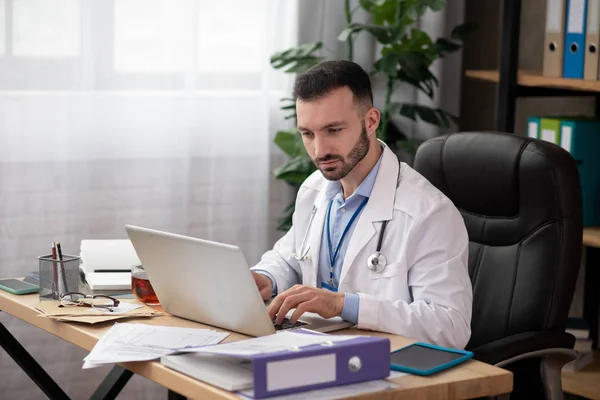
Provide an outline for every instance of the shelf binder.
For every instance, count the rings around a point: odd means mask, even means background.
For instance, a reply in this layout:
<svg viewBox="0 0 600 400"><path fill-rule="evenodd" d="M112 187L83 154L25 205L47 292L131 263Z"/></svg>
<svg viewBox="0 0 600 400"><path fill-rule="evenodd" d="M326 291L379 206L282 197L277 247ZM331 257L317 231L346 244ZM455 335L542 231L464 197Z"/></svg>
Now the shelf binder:
<svg viewBox="0 0 600 400"><path fill-rule="evenodd" d="M177 355L162 357L160 362L170 368L207 383L232 391L236 391L252 389L254 398L258 399L280 395L354 383L387 378L390 374L391 353L389 339L369 336L361 336L343 341L329 342L276 352L247 355L222 355L199 353Z"/></svg>
<svg viewBox="0 0 600 400"><path fill-rule="evenodd" d="M551 77L562 77L562 72L564 48L564 24L565 4L566 0L547 0L546 12L545 33L543 60L543 75Z"/></svg>
<svg viewBox="0 0 600 400"><path fill-rule="evenodd" d="M582 79L584 70L585 47L587 0L566 0L566 14L565 37L565 46L563 66L563 78L569 78Z"/></svg>
<svg viewBox="0 0 600 400"><path fill-rule="evenodd" d="M584 80L598 80L598 61L600 34L599 18L600 16L600 0L587 0L587 19L586 40L584 66Z"/></svg>
<svg viewBox="0 0 600 400"><path fill-rule="evenodd" d="M541 117L540 126L541 130L540 139L548 141L560 146L569 152L577 164L582 192L583 222L584 227L600 225L600 210L598 206L600 199L600 157L595 156L600 145L600 120L588 117L564 116L562 117Z"/></svg>
<svg viewBox="0 0 600 400"><path fill-rule="evenodd" d="M527 136L532 138L539 139L540 135L539 136L540 126L540 117L530 116L529 118L528 116L528 121Z"/></svg>

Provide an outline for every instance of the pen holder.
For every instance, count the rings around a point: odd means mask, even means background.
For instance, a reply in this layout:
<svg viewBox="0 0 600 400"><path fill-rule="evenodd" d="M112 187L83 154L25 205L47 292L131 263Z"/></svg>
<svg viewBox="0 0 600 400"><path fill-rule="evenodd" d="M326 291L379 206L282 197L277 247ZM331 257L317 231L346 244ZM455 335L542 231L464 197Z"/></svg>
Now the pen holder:
<svg viewBox="0 0 600 400"><path fill-rule="evenodd" d="M62 261L54 259L49 255L39 257L39 283L40 289L39 294L40 300L59 300L61 295L70 291L78 291L79 285L79 273L80 257L65 254Z"/></svg>

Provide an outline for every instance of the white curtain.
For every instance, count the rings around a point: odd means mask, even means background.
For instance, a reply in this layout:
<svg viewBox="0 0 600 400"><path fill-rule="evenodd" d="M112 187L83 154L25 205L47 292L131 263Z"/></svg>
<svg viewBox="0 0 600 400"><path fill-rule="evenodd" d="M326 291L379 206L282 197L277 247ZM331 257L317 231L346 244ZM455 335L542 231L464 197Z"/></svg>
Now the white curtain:
<svg viewBox="0 0 600 400"><path fill-rule="evenodd" d="M291 77L273 69L268 62L271 54L297 44L297 2L286 0L0 0L0 277L23 276L37 269L37 256L49 253L52 241L60 241L65 254L78 254L81 239L127 237L123 225L132 224L239 245L252 265L273 242L277 214L287 205L287 197L274 201L271 157L273 136L278 129L290 127L279 110L281 97L288 97ZM73 398L88 398L107 370L80 370L86 352L1 313L0 319ZM0 397L30 399L44 397L40 391L4 352L0 350ZM138 377L126 386L123 398L165 398L166 392Z"/></svg>

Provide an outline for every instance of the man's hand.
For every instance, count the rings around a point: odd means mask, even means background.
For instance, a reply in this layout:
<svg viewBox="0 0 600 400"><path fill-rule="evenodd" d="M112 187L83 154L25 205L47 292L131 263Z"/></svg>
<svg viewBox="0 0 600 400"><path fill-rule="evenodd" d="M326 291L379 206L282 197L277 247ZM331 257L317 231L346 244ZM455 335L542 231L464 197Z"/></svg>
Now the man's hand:
<svg viewBox="0 0 600 400"><path fill-rule="evenodd" d="M322 318L330 318L341 315L344 303L344 294L318 288L301 285L296 285L275 297L268 308L268 312L272 320L276 317L276 324L281 325L285 317L290 310L296 308L290 319L293 324L306 312L311 312L319 314Z"/></svg>
<svg viewBox="0 0 600 400"><path fill-rule="evenodd" d="M251 271L259 291L263 300L266 301L272 297L272 293L273 289L271 279L267 276L263 274Z"/></svg>

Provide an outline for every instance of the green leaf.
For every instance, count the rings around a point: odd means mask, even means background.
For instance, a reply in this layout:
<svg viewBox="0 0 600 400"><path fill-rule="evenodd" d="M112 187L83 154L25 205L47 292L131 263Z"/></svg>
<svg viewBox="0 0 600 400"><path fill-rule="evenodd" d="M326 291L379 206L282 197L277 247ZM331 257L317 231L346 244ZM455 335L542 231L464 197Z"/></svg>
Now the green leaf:
<svg viewBox="0 0 600 400"><path fill-rule="evenodd" d="M450 38L455 39L460 41L464 41L464 39L472 33L476 31L478 27L477 24L468 22L457 26L453 29L450 35Z"/></svg>
<svg viewBox="0 0 600 400"><path fill-rule="evenodd" d="M382 26L387 25L391 26L396 24L396 19L397 9L399 1L397 0L360 0L360 6L366 11L372 15L373 21L376 25L380 25Z"/></svg>
<svg viewBox="0 0 600 400"><path fill-rule="evenodd" d="M434 47L436 52L439 57L443 57L448 54L460 50L461 46L459 44L452 42L447 39L443 38L437 39Z"/></svg>
<svg viewBox="0 0 600 400"><path fill-rule="evenodd" d="M387 27L381 26L374 24L370 24L352 23L338 35L338 40L342 41L346 41L353 34L365 30L374 36L380 43L385 44L390 43L397 33L397 29L394 27Z"/></svg>
<svg viewBox="0 0 600 400"><path fill-rule="evenodd" d="M436 126L441 126L447 128L451 127L450 120L456 123L459 119L451 114L441 109L420 105L405 103L394 103L391 103L388 109L391 114L399 113L401 115L415 121L418 119Z"/></svg>
<svg viewBox="0 0 600 400"><path fill-rule="evenodd" d="M282 69L288 67L284 72L296 72L303 71L320 62L323 58L312 54L314 53L322 48L322 42L314 42L312 43L308 43L280 52L275 53L271 56L270 61L273 68L278 69Z"/></svg>
<svg viewBox="0 0 600 400"><path fill-rule="evenodd" d="M275 136L274 143L287 155L293 158L305 154L305 149L303 145L301 140L300 135L297 131L291 129L287 131L278 131Z"/></svg>
<svg viewBox="0 0 600 400"><path fill-rule="evenodd" d="M295 186L300 185L316 168L312 160L306 156L298 156L289 160L280 167L275 170L274 173L275 178L286 181L288 183Z"/></svg>
<svg viewBox="0 0 600 400"><path fill-rule="evenodd" d="M433 87L423 82L408 75L403 69L398 72L397 78L398 80L409 84L422 91L431 98L433 97Z"/></svg>
<svg viewBox="0 0 600 400"><path fill-rule="evenodd" d="M415 28L411 30L411 33L408 41L410 45L410 50L416 51L426 49L433 44L433 42L429 35L425 32Z"/></svg>
<svg viewBox="0 0 600 400"><path fill-rule="evenodd" d="M421 0L422 4L423 4L428 7L434 12L442 10L446 5L446 1L444 0Z"/></svg>
<svg viewBox="0 0 600 400"><path fill-rule="evenodd" d="M395 77L397 74L397 70L399 66L398 63L399 58L397 54L390 53L385 54L378 60L374 63L373 68L374 72L382 73L390 77Z"/></svg>
<svg viewBox="0 0 600 400"><path fill-rule="evenodd" d="M360 31L361 30L360 28L352 27L347 27L339 34L337 38L338 40L343 42L347 41L350 36L355 33Z"/></svg>
<svg viewBox="0 0 600 400"><path fill-rule="evenodd" d="M277 229L281 231L288 231L292 227L293 219L293 215L295 211L295 201L292 201L282 212L277 219L278 224Z"/></svg>

